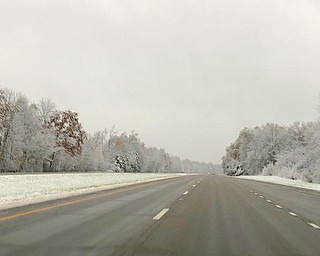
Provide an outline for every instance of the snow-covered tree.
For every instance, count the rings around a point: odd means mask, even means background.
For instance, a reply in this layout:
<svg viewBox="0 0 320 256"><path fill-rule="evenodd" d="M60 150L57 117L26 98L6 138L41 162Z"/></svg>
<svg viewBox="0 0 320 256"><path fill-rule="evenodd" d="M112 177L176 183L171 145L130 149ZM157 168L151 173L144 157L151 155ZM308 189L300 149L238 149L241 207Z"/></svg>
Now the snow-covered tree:
<svg viewBox="0 0 320 256"><path fill-rule="evenodd" d="M320 183L320 162L319 158L320 152L320 120L306 123L296 122L289 127L281 126L274 124L268 124L252 129L246 129L242 131L236 141L228 147L222 161L222 166L224 171L227 175L252 174L276 175L293 179L302 179L311 182L316 182Z"/></svg>
<svg viewBox="0 0 320 256"><path fill-rule="evenodd" d="M37 105L37 110L39 117L40 120L43 125L44 125L50 121L50 118L56 110L56 107L54 103L49 99L43 99L43 97Z"/></svg>
<svg viewBox="0 0 320 256"><path fill-rule="evenodd" d="M15 169L21 171L32 171L34 167L42 163L42 159L39 157L39 153L42 149L40 145L41 141L39 141L41 133L42 128L40 122L37 118L35 110L29 103L26 97L22 97L17 101L20 111L14 116L13 123L13 141L12 148L14 151L15 158L17 165Z"/></svg>
<svg viewBox="0 0 320 256"><path fill-rule="evenodd" d="M159 149L155 147L150 147L145 149L144 156L144 163L143 168L144 172L152 172L156 173L167 172L170 170L171 165L171 161L169 156L165 151L164 149Z"/></svg>
<svg viewBox="0 0 320 256"><path fill-rule="evenodd" d="M109 149L108 147L110 153L111 151L114 155L114 164L113 169L118 172L141 172L143 163L144 144L139 139L137 134L133 131L128 135L127 133L123 133L119 136L114 136L110 138Z"/></svg>
<svg viewBox="0 0 320 256"><path fill-rule="evenodd" d="M41 99L38 104L31 104L25 96L1 87L0 92L0 171L107 171L130 172L204 172L213 169L213 165L189 160L182 160L178 157L169 155L165 150L154 147L146 147L134 131L128 134L124 132L118 136L113 127L97 132L92 136L86 134L79 121L77 113L70 111L57 111L54 103L48 99Z"/></svg>
<svg viewBox="0 0 320 256"><path fill-rule="evenodd" d="M227 149L226 155L223 159L223 167L226 174L235 175L242 174L257 174L261 173L263 168L270 164L275 165L277 161L277 155L292 148L293 139L287 127L277 125L272 123L267 124L253 129L246 128L241 131L237 139Z"/></svg>
<svg viewBox="0 0 320 256"><path fill-rule="evenodd" d="M178 173L182 172L181 160L180 157L176 156L171 156L170 158L171 164L171 168L170 166L169 172L174 173Z"/></svg>
<svg viewBox="0 0 320 256"><path fill-rule="evenodd" d="M50 157L47 158L47 163L45 169L48 171L66 170L73 169L77 166L79 160L78 158L82 151L82 146L87 137L78 118L78 114L69 110L70 111L56 111L50 116L50 120L45 124L45 128L49 130L54 134L55 142L55 148L52 153Z"/></svg>
<svg viewBox="0 0 320 256"><path fill-rule="evenodd" d="M19 108L16 103L17 94L5 88L0 88L0 171L3 171L10 166L10 158L12 157L10 154L11 148L7 145L10 144L9 138L12 134L12 122L15 115L19 110Z"/></svg>

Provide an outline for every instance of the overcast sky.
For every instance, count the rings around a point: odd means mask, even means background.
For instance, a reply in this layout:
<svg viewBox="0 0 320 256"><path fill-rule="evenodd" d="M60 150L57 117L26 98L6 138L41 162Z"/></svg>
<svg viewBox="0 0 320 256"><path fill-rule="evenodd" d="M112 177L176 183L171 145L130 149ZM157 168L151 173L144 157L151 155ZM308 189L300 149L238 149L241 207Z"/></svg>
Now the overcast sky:
<svg viewBox="0 0 320 256"><path fill-rule="evenodd" d="M135 130L148 146L164 147L170 154L195 160L219 163L226 147L236 138L243 127L252 127L270 122L288 125L296 121L308 121L317 119L318 96L320 92L320 2L316 0L108 0L0 0L0 85L26 94L33 103L42 98L50 98L62 110L70 109L79 113L80 119L86 131L91 133L115 125L118 132Z"/></svg>

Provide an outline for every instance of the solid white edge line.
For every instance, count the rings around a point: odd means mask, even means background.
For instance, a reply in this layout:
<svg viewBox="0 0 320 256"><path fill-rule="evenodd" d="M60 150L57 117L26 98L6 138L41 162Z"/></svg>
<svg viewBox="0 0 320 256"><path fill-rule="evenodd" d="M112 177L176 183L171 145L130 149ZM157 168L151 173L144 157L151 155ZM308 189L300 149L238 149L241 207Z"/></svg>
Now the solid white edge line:
<svg viewBox="0 0 320 256"><path fill-rule="evenodd" d="M280 205L274 205L278 208L281 209L284 208Z"/></svg>
<svg viewBox="0 0 320 256"><path fill-rule="evenodd" d="M169 208L165 208L157 214L153 219L154 220L160 220L169 210Z"/></svg>
<svg viewBox="0 0 320 256"><path fill-rule="evenodd" d="M320 229L320 227L319 226L315 224L310 222L310 223L307 224L316 229Z"/></svg>
<svg viewBox="0 0 320 256"><path fill-rule="evenodd" d="M297 214L293 213L294 212L289 212L290 215L297 217Z"/></svg>
<svg viewBox="0 0 320 256"><path fill-rule="evenodd" d="M186 195L190 192L188 191L186 191L182 194L185 195Z"/></svg>

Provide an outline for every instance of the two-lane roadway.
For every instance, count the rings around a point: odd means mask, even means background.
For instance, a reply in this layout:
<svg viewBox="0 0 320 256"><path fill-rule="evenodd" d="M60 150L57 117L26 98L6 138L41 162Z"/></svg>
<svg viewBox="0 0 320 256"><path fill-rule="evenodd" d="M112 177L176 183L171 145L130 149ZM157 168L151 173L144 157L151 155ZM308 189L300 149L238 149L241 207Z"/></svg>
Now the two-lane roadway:
<svg viewBox="0 0 320 256"><path fill-rule="evenodd" d="M271 184L216 175L195 175L121 188L78 197L13 209L0 212L0 255L143 255L290 255L320 255L320 193Z"/></svg>

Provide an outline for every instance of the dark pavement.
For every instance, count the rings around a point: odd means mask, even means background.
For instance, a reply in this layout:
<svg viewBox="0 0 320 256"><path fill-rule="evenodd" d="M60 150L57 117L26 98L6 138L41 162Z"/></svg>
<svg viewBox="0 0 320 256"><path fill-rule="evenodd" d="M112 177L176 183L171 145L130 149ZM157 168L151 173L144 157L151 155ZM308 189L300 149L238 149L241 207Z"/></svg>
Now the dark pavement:
<svg viewBox="0 0 320 256"><path fill-rule="evenodd" d="M0 212L0 255L188 255L192 256L205 255L320 255L320 229L316 229L320 224L320 193L316 192L254 181L237 179L216 175L201 175L197 176L186 176L174 179L112 190L84 196L13 209ZM153 220L156 215L159 220Z"/></svg>

